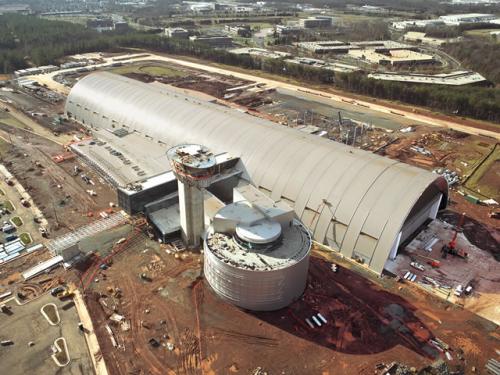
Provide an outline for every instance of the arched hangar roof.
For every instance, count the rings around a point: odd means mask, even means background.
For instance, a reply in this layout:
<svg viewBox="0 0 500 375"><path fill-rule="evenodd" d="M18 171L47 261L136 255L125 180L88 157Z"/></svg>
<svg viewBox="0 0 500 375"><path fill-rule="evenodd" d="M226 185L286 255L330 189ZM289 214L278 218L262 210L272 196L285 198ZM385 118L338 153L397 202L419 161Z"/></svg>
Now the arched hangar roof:
<svg viewBox="0 0 500 375"><path fill-rule="evenodd" d="M292 205L297 215L311 231L316 240L336 247L346 256L360 253L374 271L381 272L393 244L412 208L431 192L447 194L447 184L443 178L424 170L400 162L299 131L219 105L184 95L163 85L149 84L109 73L99 72L84 77L72 88L66 104L66 112L78 121L94 127L107 128L123 126L161 141L169 147L182 143L201 143L212 149L214 153L225 152L240 157L247 176L253 184L276 200L282 199Z"/></svg>

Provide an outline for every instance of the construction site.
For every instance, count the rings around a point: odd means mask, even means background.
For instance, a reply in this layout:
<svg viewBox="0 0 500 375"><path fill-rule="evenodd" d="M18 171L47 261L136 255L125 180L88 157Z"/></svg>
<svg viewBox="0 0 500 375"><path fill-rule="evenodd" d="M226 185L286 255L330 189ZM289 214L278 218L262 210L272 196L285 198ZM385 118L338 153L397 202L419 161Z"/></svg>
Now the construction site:
<svg viewBox="0 0 500 375"><path fill-rule="evenodd" d="M499 354L500 254L498 225L499 211L498 138L484 136L492 129L486 124L481 135L440 128L401 114L401 108L383 113L361 105L359 99L332 100L303 91L257 82L242 76L211 72L163 61L156 55L97 55L94 68L77 67L29 77L63 98L62 102L43 100L25 87L1 92L0 143L1 163L5 171L0 189L15 208L8 218L20 217L32 243L0 263L0 299L2 328L0 358L16 362L20 373L39 367L41 373L154 374L338 374L497 374ZM15 325L31 319L37 327L61 325L61 334L31 339L24 329L16 330ZM58 323L39 308L53 303L62 318Z"/></svg>

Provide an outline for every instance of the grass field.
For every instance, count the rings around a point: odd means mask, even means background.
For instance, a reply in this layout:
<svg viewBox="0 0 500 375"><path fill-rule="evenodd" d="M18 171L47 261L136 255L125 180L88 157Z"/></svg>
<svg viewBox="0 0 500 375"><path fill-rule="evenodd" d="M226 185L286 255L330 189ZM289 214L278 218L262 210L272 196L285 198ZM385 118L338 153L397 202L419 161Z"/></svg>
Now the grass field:
<svg viewBox="0 0 500 375"><path fill-rule="evenodd" d="M487 197L492 198L496 200L500 200L500 147L497 143L494 150L491 154L473 173L466 182L465 187L473 191L476 191Z"/></svg>
<svg viewBox="0 0 500 375"><path fill-rule="evenodd" d="M11 127L15 127L23 129L25 128L25 125L13 117L8 113L4 111L0 111L0 123L4 124Z"/></svg>
<svg viewBox="0 0 500 375"><path fill-rule="evenodd" d="M138 64L127 65L111 69L110 71L116 74L122 75L131 73L146 74L151 76L170 77L182 77L186 76L186 73L165 65L153 64L149 63L145 63L140 65Z"/></svg>
<svg viewBox="0 0 500 375"><path fill-rule="evenodd" d="M10 219L10 220L16 227L20 227L23 223L22 219L19 217L17 216Z"/></svg>
<svg viewBox="0 0 500 375"><path fill-rule="evenodd" d="M30 234L26 232L19 234L19 237L21 241L24 245L28 245L28 244L32 243L32 239Z"/></svg>
<svg viewBox="0 0 500 375"><path fill-rule="evenodd" d="M0 154L3 154L9 152L10 148L11 150L11 145L6 141L4 139L0 138ZM0 195L4 195L5 194L0 194Z"/></svg>
<svg viewBox="0 0 500 375"><path fill-rule="evenodd" d="M7 200L3 202L3 207L11 212L15 211L15 208L10 200Z"/></svg>
<svg viewBox="0 0 500 375"><path fill-rule="evenodd" d="M500 28L496 29L484 29L470 30L465 32L465 34L471 36L480 37L484 38L493 39L493 37L490 33L494 31L500 31ZM500 43L500 36L497 36L497 42Z"/></svg>

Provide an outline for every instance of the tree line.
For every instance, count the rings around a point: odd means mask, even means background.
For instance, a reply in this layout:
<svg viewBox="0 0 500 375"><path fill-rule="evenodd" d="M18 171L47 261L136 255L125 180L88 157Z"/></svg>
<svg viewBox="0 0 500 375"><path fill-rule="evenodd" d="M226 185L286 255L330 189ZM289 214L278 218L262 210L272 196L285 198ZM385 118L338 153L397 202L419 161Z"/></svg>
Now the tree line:
<svg viewBox="0 0 500 375"><path fill-rule="evenodd" d="M282 59L266 59L256 58L246 55L237 55L224 50L213 49L209 46L188 41L166 38L160 35L145 32L131 31L125 34L99 33L79 25L45 20L30 16L10 15L8 17L0 16L0 69L7 74L14 70L26 67L30 64L37 65L53 64L65 55L97 51L112 51L128 47L140 48L174 54L191 56L223 64L267 72L274 74L291 77L305 82L319 84L333 84L340 89L384 99L397 100L405 103L428 107L441 111L500 123L500 90L494 88L470 86L454 87L447 87L435 85L424 85L382 81L370 79L362 72L348 73L336 73L332 71L288 62ZM474 63L474 54L471 52L470 63Z"/></svg>
<svg viewBox="0 0 500 375"><path fill-rule="evenodd" d="M472 70L480 72L488 79L496 84L500 84L500 45L494 40L491 41L480 38L469 38L469 39L456 43L446 44L443 49L449 54L458 59L463 65Z"/></svg>
<svg viewBox="0 0 500 375"><path fill-rule="evenodd" d="M11 14L7 15L0 15L0 71L4 73L10 73L15 70L33 66L37 66L57 63L58 59L70 54L98 51L108 51L121 47L147 46L149 42L154 45L157 36L133 31L123 35L112 33L101 33L77 24L60 21L51 21L32 16Z"/></svg>
<svg viewBox="0 0 500 375"><path fill-rule="evenodd" d="M216 50L201 46L197 46L187 41L179 41L164 39L160 44L160 50L169 53L194 56L220 63L250 69L260 70L270 73L294 78L306 82L320 84L333 84L337 87L344 90L383 99L394 100L409 104L427 107L446 113L475 118L500 123L500 90L491 87L473 86L453 86L427 85L369 79L364 72L344 73L335 73L334 71L288 62L281 59L260 59L245 55L236 55L223 50Z"/></svg>

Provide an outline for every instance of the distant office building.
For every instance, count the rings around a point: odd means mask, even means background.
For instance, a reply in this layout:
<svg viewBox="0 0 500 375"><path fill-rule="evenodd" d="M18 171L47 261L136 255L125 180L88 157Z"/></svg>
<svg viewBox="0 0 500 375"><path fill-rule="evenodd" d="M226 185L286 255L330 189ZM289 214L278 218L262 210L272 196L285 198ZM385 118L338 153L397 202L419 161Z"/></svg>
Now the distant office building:
<svg viewBox="0 0 500 375"><path fill-rule="evenodd" d="M247 38L251 37L252 33L251 26L249 25L244 25L238 24L240 25L225 25L225 30L234 35Z"/></svg>
<svg viewBox="0 0 500 375"><path fill-rule="evenodd" d="M344 54L352 50L360 50L364 49L382 53L386 53L392 50L410 49L414 49L414 47L391 40L379 41L344 42L336 40L332 41L301 42L296 44L298 47L311 52L321 54L327 53Z"/></svg>
<svg viewBox="0 0 500 375"><path fill-rule="evenodd" d="M369 78L380 80L416 83L440 85L459 86L473 84L487 84L487 80L478 73L469 71L455 71L455 72L431 75L427 74L421 74L409 73L405 74L393 73L373 73L368 75Z"/></svg>
<svg viewBox="0 0 500 375"><path fill-rule="evenodd" d="M123 32L127 31L129 27L127 22L123 21L115 21L113 24L114 30L118 32Z"/></svg>
<svg viewBox="0 0 500 375"><path fill-rule="evenodd" d="M188 30L181 28L166 28L165 31L165 35L170 38L187 39L188 39L189 35L189 34Z"/></svg>
<svg viewBox="0 0 500 375"><path fill-rule="evenodd" d="M233 46L233 41L231 37L227 36L212 36L207 35L203 36L192 36L188 38L194 43L207 45L216 48L229 48Z"/></svg>
<svg viewBox="0 0 500 375"><path fill-rule="evenodd" d="M344 73L349 73L362 70L355 66L334 62L325 61L323 60L304 57L294 57L296 58L284 60L288 63L303 65L321 69L330 70L337 72Z"/></svg>
<svg viewBox="0 0 500 375"><path fill-rule="evenodd" d="M29 5L23 4L7 4L5 5L0 5L0 15L3 14L13 13L22 14L26 15L31 13L31 9Z"/></svg>
<svg viewBox="0 0 500 375"><path fill-rule="evenodd" d="M392 21L391 26L392 28L398 30L405 30L411 28L424 28L428 26L442 26L445 24L443 20L439 19L428 19L426 20L409 20L393 22Z"/></svg>
<svg viewBox="0 0 500 375"><path fill-rule="evenodd" d="M184 1L183 4L187 6L187 10L197 13L204 13L213 11L217 9L218 4L214 2L196 2Z"/></svg>
<svg viewBox="0 0 500 375"><path fill-rule="evenodd" d="M87 22L87 28L90 28L96 30L100 32L105 31L112 31L114 28L114 23L112 19L110 18L96 18L94 19L88 19Z"/></svg>
<svg viewBox="0 0 500 375"><path fill-rule="evenodd" d="M385 54L370 50L363 49L361 50L353 50L349 51L349 55L353 57L373 64L386 65L390 65L396 67L429 64L435 63L436 61L433 56L409 50L392 50Z"/></svg>
<svg viewBox="0 0 500 375"><path fill-rule="evenodd" d="M476 23L489 22L498 18L492 14L468 13L470 14L458 14L443 16L441 16L438 18L448 25L459 25L465 23Z"/></svg>
<svg viewBox="0 0 500 375"><path fill-rule="evenodd" d="M310 17L305 19L301 19L298 24L303 28L307 29L318 28L328 28L332 26L332 17L324 16L317 16L313 17Z"/></svg>
<svg viewBox="0 0 500 375"><path fill-rule="evenodd" d="M292 55L285 52L268 50L260 48L236 48L238 49L233 49L228 52L239 55L245 55L258 57L265 58L275 59L289 57Z"/></svg>
<svg viewBox="0 0 500 375"><path fill-rule="evenodd" d="M486 23L495 22L496 16L492 14L485 14L471 13L469 14L458 14L452 15L442 16L436 19L414 20L409 20L393 22L391 24L391 28L398 30L405 30L411 28L424 28L428 26L445 26L443 25L454 26L459 25L465 23L479 23L483 22Z"/></svg>
<svg viewBox="0 0 500 375"><path fill-rule="evenodd" d="M438 38L430 37L426 36L426 33L422 32L417 32L411 31L406 33L403 37L404 40L410 42L426 44L436 46L440 46L447 43L452 43L461 40L461 38Z"/></svg>
<svg viewBox="0 0 500 375"><path fill-rule="evenodd" d="M381 7L368 5L364 5L360 7L357 10L364 13L373 13L378 14L382 13L386 13L389 11L386 9Z"/></svg>
<svg viewBox="0 0 500 375"><path fill-rule="evenodd" d="M87 27L95 30L99 32L108 31L126 31L128 28L128 23L120 19L118 20L114 20L111 18L96 18L87 20Z"/></svg>
<svg viewBox="0 0 500 375"><path fill-rule="evenodd" d="M281 36L291 35L295 35L301 33L299 32L303 31L303 27L301 27L297 25L276 25L275 29L277 34Z"/></svg>
<svg viewBox="0 0 500 375"><path fill-rule="evenodd" d="M59 70L59 67L54 65L45 65L47 66L42 66L23 69L17 70L13 73L16 77L20 77L32 75L43 74Z"/></svg>

